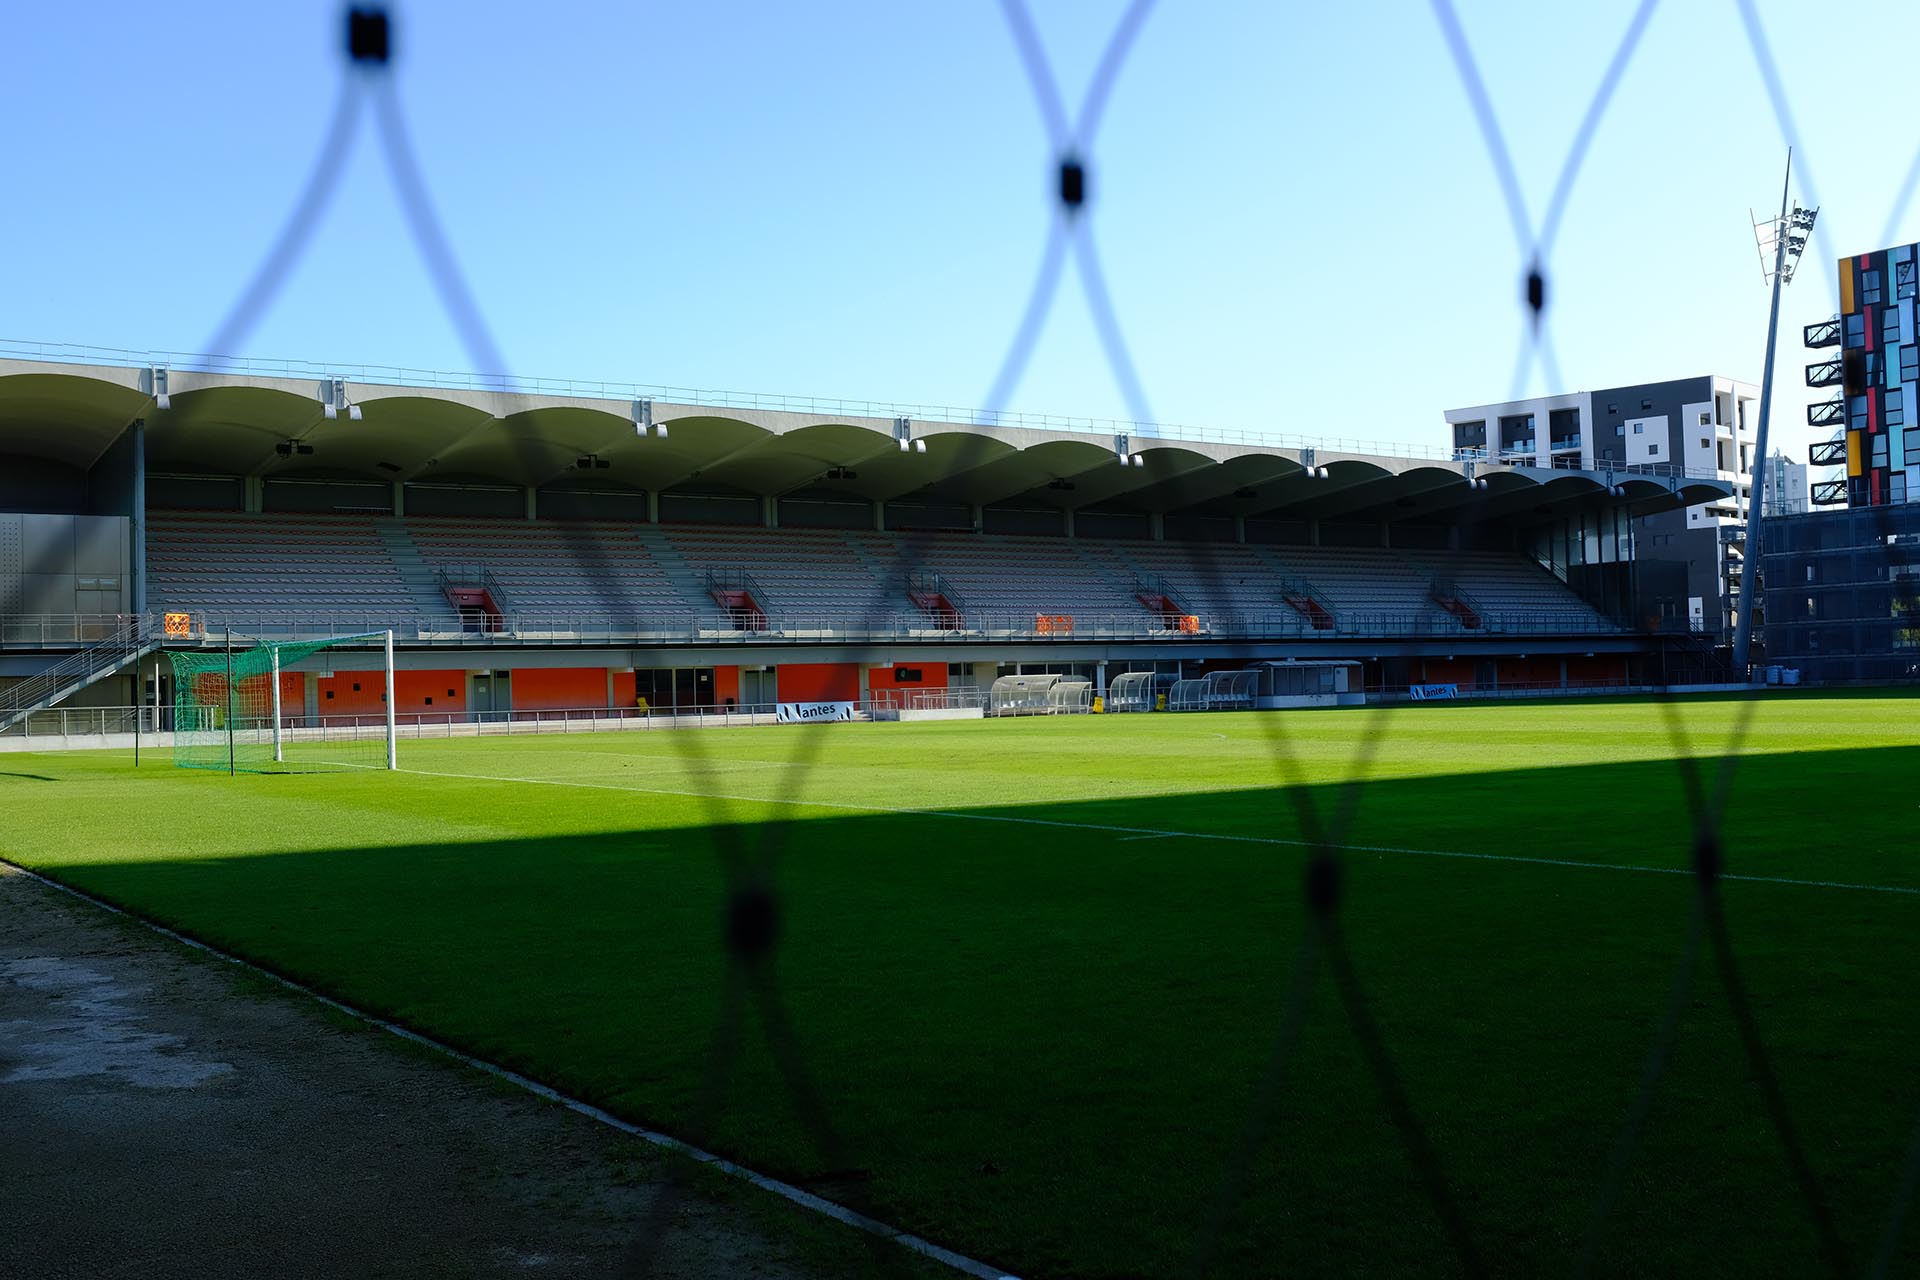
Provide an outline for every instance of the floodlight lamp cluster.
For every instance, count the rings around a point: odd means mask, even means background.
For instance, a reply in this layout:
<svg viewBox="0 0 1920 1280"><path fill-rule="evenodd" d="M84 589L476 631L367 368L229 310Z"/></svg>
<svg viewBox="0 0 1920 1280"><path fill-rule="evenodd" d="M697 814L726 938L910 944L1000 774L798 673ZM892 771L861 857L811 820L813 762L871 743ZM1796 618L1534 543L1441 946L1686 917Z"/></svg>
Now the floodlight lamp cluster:
<svg viewBox="0 0 1920 1280"><path fill-rule="evenodd" d="M893 434L900 453L915 453L924 455L927 451L926 441L912 436L912 424L910 419L905 417L896 417L893 421Z"/></svg>
<svg viewBox="0 0 1920 1280"><path fill-rule="evenodd" d="M656 424L653 419L653 407L650 399L640 399L633 402L632 419L636 436L640 438L652 437L663 440L670 438L666 424Z"/></svg>
<svg viewBox="0 0 1920 1280"><path fill-rule="evenodd" d="M323 409L324 418L330 421L337 420L343 412L349 421L362 421L361 407L348 401L345 379L330 379L327 386Z"/></svg>

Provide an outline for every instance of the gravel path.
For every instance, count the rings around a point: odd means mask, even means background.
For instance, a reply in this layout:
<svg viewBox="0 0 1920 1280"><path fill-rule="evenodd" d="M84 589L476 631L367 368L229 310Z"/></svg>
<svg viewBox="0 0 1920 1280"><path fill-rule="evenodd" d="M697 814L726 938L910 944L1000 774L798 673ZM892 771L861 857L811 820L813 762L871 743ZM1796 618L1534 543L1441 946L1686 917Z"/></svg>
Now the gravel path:
<svg viewBox="0 0 1920 1280"><path fill-rule="evenodd" d="M620 1275L632 1237L645 1221L665 1160L649 1145L328 1011L318 1004L0 867L0 1275L15 1280L67 1277L557 1277ZM797 1257L778 1208L741 1193L684 1195L650 1275L797 1277L816 1275L833 1248Z"/></svg>

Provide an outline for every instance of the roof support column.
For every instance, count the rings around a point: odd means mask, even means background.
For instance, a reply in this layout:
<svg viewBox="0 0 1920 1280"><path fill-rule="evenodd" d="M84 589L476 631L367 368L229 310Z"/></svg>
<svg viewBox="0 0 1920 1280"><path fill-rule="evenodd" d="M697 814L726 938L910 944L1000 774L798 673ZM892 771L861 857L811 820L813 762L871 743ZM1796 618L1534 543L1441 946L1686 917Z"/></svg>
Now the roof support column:
<svg viewBox="0 0 1920 1280"><path fill-rule="evenodd" d="M975 504L970 507L970 515L973 533L978 534L984 532L984 506L980 504Z"/></svg>
<svg viewBox="0 0 1920 1280"><path fill-rule="evenodd" d="M260 513L263 509L263 497L264 481L260 475L250 475L243 478L243 510L249 513Z"/></svg>
<svg viewBox="0 0 1920 1280"><path fill-rule="evenodd" d="M1165 541L1165 530L1163 513L1157 512L1149 512L1149 527L1151 539L1155 541Z"/></svg>
<svg viewBox="0 0 1920 1280"><path fill-rule="evenodd" d="M1064 535L1070 539L1076 536L1076 528L1073 508L1065 508L1063 512L1064 520Z"/></svg>
<svg viewBox="0 0 1920 1280"><path fill-rule="evenodd" d="M1391 530L1391 523L1383 519L1380 523L1380 537L1379 546L1383 548L1389 548L1391 544L1390 534Z"/></svg>
<svg viewBox="0 0 1920 1280"><path fill-rule="evenodd" d="M874 531L882 533L886 532L885 503L883 499L875 499L873 503L874 511Z"/></svg>
<svg viewBox="0 0 1920 1280"><path fill-rule="evenodd" d="M646 514L647 522L656 525L660 523L659 492L653 488L646 491Z"/></svg>
<svg viewBox="0 0 1920 1280"><path fill-rule="evenodd" d="M1316 547L1322 546L1320 520L1316 517L1308 519L1308 527L1309 545Z"/></svg>
<svg viewBox="0 0 1920 1280"><path fill-rule="evenodd" d="M533 486L527 486L523 488L524 502L524 519L531 521L537 519L537 488Z"/></svg>
<svg viewBox="0 0 1920 1280"><path fill-rule="evenodd" d="M146 508L145 441L144 420L136 419L132 426L131 490L129 507L130 519L130 608L135 615L143 615L146 611L146 551L147 531Z"/></svg>
<svg viewBox="0 0 1920 1280"><path fill-rule="evenodd" d="M766 495L761 498L762 510L762 525L768 529L775 529L779 528L777 497L770 495Z"/></svg>
<svg viewBox="0 0 1920 1280"><path fill-rule="evenodd" d="M405 495L403 482L396 480L392 482L392 515L397 518L405 516Z"/></svg>
<svg viewBox="0 0 1920 1280"><path fill-rule="evenodd" d="M1246 518L1244 514L1236 514L1233 518L1234 541L1238 544L1243 544L1247 543L1246 530Z"/></svg>

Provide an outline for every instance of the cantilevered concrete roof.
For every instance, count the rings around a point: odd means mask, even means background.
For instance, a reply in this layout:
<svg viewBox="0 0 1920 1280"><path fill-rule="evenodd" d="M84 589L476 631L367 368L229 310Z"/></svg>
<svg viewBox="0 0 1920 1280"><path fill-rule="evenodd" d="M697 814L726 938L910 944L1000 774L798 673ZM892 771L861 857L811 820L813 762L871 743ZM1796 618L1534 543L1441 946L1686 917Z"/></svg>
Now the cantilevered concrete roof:
<svg viewBox="0 0 1920 1280"><path fill-rule="evenodd" d="M716 492L1228 515L1446 522L1542 514L1599 501L1648 512L1728 497L1728 483L1666 469L1608 473L1521 467L1308 444L1280 434L1226 441L1062 425L993 424L820 409L725 406L587 391L413 385L290 374L166 368L163 408L153 368L126 364L0 358L0 452L88 467L136 420L145 422L150 471L288 478L355 477L393 481ZM278 452L289 440L311 446L311 454ZM647 415L665 436L636 425Z"/></svg>

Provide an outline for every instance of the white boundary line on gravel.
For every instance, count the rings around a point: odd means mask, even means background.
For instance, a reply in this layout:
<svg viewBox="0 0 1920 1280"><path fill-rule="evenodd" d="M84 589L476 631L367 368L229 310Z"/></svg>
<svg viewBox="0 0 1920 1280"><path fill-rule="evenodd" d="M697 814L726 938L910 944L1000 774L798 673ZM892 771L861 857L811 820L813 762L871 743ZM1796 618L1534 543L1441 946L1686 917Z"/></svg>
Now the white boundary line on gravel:
<svg viewBox="0 0 1920 1280"><path fill-rule="evenodd" d="M956 1270L986 1280L1019 1280L1014 1275L943 1247L831 1201L660 1132L647 1129L523 1075L335 999L301 983L1 856L0 865L47 887L134 922L170 940L246 970L363 1023L432 1050L598 1122L687 1157L854 1229L888 1240Z"/></svg>
<svg viewBox="0 0 1920 1280"><path fill-rule="evenodd" d="M814 800L759 797L583 781L458 773L403 768L397 772L450 779L557 786L665 796L901 816L942 818L1104 832L1132 839L1169 837L1209 841L1303 848L1317 847L1313 841L1276 837L1200 832L1076 822L1002 814L906 808ZM1658 866L1383 845L1343 844L1329 846L1345 852L1388 854L1672 876L1693 876L1692 868ZM1718 878L1722 881L1920 896L1920 886L1902 886L1722 872Z"/></svg>

